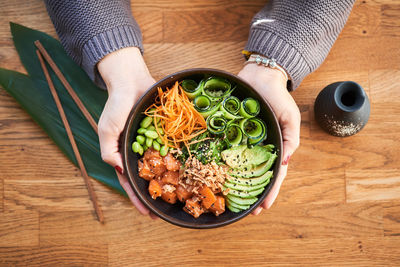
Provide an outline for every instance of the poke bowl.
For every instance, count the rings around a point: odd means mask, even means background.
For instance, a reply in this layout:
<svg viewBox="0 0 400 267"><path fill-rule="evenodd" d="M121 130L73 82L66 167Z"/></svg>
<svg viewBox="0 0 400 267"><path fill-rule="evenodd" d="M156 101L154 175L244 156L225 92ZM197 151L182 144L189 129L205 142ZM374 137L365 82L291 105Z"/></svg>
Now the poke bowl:
<svg viewBox="0 0 400 267"><path fill-rule="evenodd" d="M170 75L153 84L134 106L128 117L124 130L121 135L121 145L120 149L123 159L125 174L138 197L149 210L166 221L178 226L199 229L220 227L238 221L249 214L264 201L275 182L282 161L282 137L280 128L276 117L267 101L246 82L237 76L221 70L202 68L184 70ZM182 107L189 109L181 113L178 109Z"/></svg>

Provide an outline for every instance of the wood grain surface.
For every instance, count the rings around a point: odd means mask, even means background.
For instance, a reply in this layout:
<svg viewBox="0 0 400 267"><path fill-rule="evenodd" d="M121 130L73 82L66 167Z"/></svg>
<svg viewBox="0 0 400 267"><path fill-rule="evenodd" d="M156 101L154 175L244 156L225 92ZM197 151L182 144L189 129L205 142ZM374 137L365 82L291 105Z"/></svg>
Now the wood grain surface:
<svg viewBox="0 0 400 267"><path fill-rule="evenodd" d="M393 0L363 0L356 3L347 24L328 57L318 70L308 76L297 90L292 93L302 113L301 145L291 160L289 172L276 202L271 209L258 216L249 216L238 222L222 228L209 230L195 230L178 228L163 221L140 216L127 199L94 180L93 184L104 212L106 222L103 226L95 220L89 199L78 169L74 167L45 134L4 90L0 90L0 266L268 266L273 265L332 266L400 266L400 2ZM251 17L265 4L265 0L155 0L136 0L131 3L133 12L143 32L146 62L156 80L181 69L195 67L212 67L236 73L242 68L243 58L240 53L246 43ZM346 138L333 137L324 133L314 121L313 104L319 91L331 82L353 80L362 85L371 100L371 117L365 128L357 135ZM22 1L0 1L0 67L25 72L13 45L8 23L12 21L46 32L57 37L42 0Z"/></svg>

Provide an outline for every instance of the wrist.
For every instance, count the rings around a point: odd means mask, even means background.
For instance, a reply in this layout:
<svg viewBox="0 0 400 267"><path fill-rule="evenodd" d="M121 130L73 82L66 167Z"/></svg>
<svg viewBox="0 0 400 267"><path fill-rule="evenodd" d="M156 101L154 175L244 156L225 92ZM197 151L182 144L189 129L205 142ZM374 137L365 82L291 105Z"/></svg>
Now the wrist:
<svg viewBox="0 0 400 267"><path fill-rule="evenodd" d="M252 79L255 79L261 82L270 83L273 81L279 84L284 88L286 88L287 80L286 78L280 70L273 68L269 68L262 65L254 64L247 64L242 68L244 72L249 74L249 76L253 76L254 78Z"/></svg>
<svg viewBox="0 0 400 267"><path fill-rule="evenodd" d="M113 52L109 54L100 61L97 66L100 74L105 82L108 91L110 95L121 93L134 93L139 86L145 82L152 80L152 78L141 54L139 49L136 47L128 47Z"/></svg>

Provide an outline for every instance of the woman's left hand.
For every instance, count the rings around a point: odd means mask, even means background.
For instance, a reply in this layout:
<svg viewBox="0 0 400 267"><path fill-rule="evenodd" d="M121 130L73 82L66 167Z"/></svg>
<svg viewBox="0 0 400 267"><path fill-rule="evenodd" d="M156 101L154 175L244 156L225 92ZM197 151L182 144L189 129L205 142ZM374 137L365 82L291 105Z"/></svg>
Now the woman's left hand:
<svg viewBox="0 0 400 267"><path fill-rule="evenodd" d="M283 74L279 70L275 69L267 68L263 66L255 64L248 64L239 72L238 76L245 80L267 100L275 114L281 127L283 140L283 161L275 183L264 202L257 208L253 211L253 215L257 215L261 212L262 208L267 209L271 207L277 196L283 181L287 173L289 159L298 147L300 140L300 128L301 116L297 105L287 89L286 84L287 81Z"/></svg>

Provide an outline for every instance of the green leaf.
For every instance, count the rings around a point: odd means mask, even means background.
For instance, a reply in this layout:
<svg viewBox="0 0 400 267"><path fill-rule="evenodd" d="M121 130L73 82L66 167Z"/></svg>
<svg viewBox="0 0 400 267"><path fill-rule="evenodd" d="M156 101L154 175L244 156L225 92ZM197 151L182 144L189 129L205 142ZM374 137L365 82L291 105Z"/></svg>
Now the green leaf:
<svg viewBox="0 0 400 267"><path fill-rule="evenodd" d="M10 23L15 46L22 62L30 76L0 68L0 84L9 94L13 96L28 113L45 131L49 136L59 147L66 156L77 166L77 163L56 106L50 92L35 51L34 41L39 39L96 121L100 116L107 98L107 92L97 87L80 67L67 55L59 42L47 34L16 24ZM62 103L84 163L90 176L115 189L120 193L124 193L113 168L102 161L98 137L77 106L50 67L47 66Z"/></svg>

